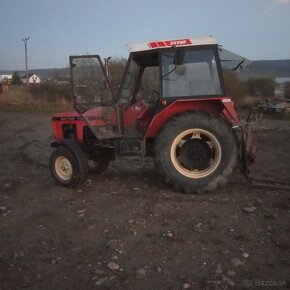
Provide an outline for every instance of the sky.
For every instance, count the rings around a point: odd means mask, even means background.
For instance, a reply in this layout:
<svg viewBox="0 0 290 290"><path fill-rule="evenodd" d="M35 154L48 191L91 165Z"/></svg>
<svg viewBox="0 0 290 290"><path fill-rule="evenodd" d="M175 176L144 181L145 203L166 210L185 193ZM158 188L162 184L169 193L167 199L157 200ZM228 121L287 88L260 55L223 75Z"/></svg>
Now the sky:
<svg viewBox="0 0 290 290"><path fill-rule="evenodd" d="M0 70L25 70L25 64L24 43L21 38L30 37L27 43L28 49L28 69L55 68L67 67L68 63L68 56L74 54L98 54L103 58L110 56L115 57L128 57L126 43L143 42L154 40L176 39L209 35L214 36L223 47L247 58L253 60L284 59L290 59L290 0L80 0L1 0L0 11Z"/></svg>

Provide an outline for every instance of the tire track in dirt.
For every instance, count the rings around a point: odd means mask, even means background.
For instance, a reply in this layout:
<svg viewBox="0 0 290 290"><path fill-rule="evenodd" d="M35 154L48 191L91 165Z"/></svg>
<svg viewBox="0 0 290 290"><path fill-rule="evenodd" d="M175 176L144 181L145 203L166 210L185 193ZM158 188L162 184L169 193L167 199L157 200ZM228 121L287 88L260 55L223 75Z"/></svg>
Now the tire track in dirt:
<svg viewBox="0 0 290 290"><path fill-rule="evenodd" d="M13 113L13 122L6 122L6 119L12 115L7 113L2 116L5 120L0 127L0 147L1 145L0 159L4 161L3 168L11 167L6 161L13 164L20 159L26 163L38 167L48 167L47 162L47 157L49 153L49 145L51 137L51 133L49 129L50 124L49 119L44 116L40 116L29 118L25 115L19 114L15 119L15 115Z"/></svg>
<svg viewBox="0 0 290 290"><path fill-rule="evenodd" d="M36 130L32 130L30 125L28 126L26 126L22 128L20 128L16 130L11 131L10 137L9 135L4 137L4 139L0 139L0 145L2 145L10 141L15 139L19 134L24 133L29 130L31 132ZM18 137L22 137L24 136L20 136Z"/></svg>

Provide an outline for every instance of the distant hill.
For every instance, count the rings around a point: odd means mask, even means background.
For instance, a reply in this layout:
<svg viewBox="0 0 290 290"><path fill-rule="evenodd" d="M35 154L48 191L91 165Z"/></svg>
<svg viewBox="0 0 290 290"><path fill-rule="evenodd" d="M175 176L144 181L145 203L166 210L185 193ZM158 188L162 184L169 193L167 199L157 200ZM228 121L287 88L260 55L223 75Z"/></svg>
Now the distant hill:
<svg viewBox="0 0 290 290"><path fill-rule="evenodd" d="M290 58L285 60L260 60L251 62L248 66L238 73L239 77L242 79L247 79L252 77L261 78L269 78L274 79L277 77L290 77ZM54 69L35 69L29 70L30 73L34 73L38 75L43 80L51 78L66 79L70 77L70 68L56 68ZM13 71L1 71L0 69L0 74L13 74ZM19 71L20 76L24 75L26 71Z"/></svg>
<svg viewBox="0 0 290 290"><path fill-rule="evenodd" d="M254 61L252 62L245 68L240 72L239 73L240 78L245 79L252 78L250 77L263 78L269 78L274 79L277 77L290 77L290 59L286 60L264 60Z"/></svg>

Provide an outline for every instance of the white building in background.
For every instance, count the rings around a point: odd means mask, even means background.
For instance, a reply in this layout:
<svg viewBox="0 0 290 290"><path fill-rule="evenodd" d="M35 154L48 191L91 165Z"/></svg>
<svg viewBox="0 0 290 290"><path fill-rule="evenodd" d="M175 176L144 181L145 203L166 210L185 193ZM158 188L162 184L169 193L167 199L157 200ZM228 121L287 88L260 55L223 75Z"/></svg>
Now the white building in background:
<svg viewBox="0 0 290 290"><path fill-rule="evenodd" d="M31 74L33 73L29 74L28 75L28 83L31 84L36 83L40 83L41 81L39 77L35 74ZM26 73L21 79L24 84L26 84Z"/></svg>
<svg viewBox="0 0 290 290"><path fill-rule="evenodd" d="M1 74L0 77L0 83L2 83L3 81L6 82L4 81L9 82L12 80L12 75L8 74Z"/></svg>
<svg viewBox="0 0 290 290"><path fill-rule="evenodd" d="M276 83L275 90L275 97L278 98L284 98L285 96L285 88L287 83L290 83L290 78L283 77L279 77L275 79L275 85Z"/></svg>

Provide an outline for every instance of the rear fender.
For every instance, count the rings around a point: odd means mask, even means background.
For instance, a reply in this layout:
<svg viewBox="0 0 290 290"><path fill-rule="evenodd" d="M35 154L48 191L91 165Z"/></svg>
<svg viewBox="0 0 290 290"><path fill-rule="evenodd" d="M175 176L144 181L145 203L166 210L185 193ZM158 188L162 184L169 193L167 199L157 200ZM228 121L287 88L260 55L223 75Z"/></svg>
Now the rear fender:
<svg viewBox="0 0 290 290"><path fill-rule="evenodd" d="M165 123L173 117L179 114L186 112L201 110L212 113L223 114L225 118L229 121L232 126L239 126L240 124L234 105L230 98L218 98L214 99L178 100L170 104L160 112L154 116L146 131L145 138L154 138Z"/></svg>
<svg viewBox="0 0 290 290"><path fill-rule="evenodd" d="M51 143L51 147L55 147L64 146L71 151L71 152L75 157L77 160L80 172L86 172L89 170L88 163L88 159L85 153L82 149L78 143L77 143L72 139L63 139L63 140L59 142L55 142Z"/></svg>

